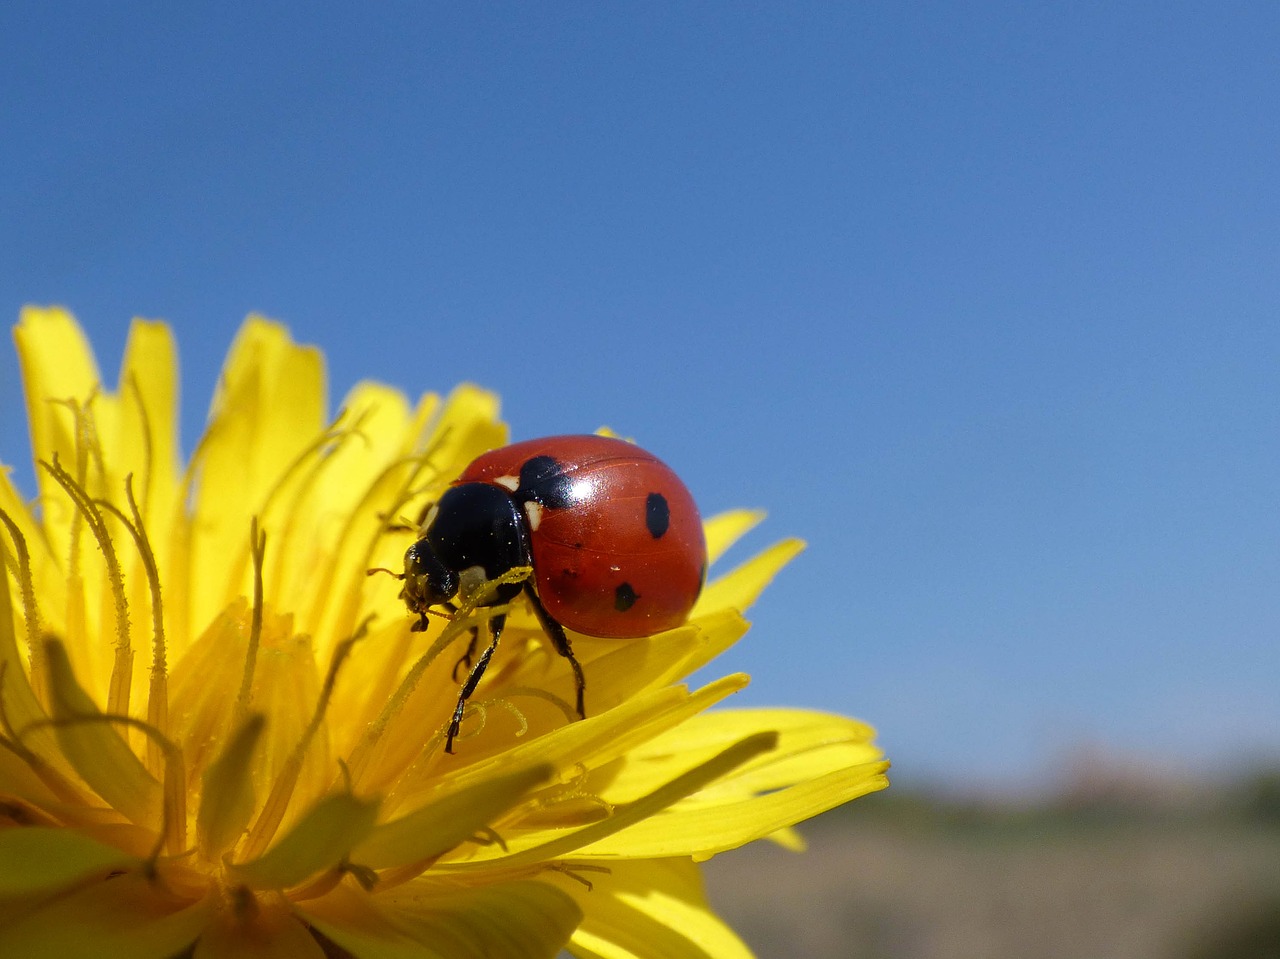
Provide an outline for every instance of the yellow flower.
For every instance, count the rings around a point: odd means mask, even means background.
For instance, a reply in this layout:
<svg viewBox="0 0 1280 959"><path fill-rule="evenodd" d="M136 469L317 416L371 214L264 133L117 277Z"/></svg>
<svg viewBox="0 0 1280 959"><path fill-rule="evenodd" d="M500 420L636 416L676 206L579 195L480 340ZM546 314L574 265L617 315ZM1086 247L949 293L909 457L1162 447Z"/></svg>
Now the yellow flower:
<svg viewBox="0 0 1280 959"><path fill-rule="evenodd" d="M105 390L84 335L65 311L28 309L16 329L37 466L38 498L29 506L0 474L0 808L0 956L67 957L552 957L563 947L579 957L744 956L748 951L704 902L696 862L761 837L797 846L792 824L885 784L883 760L862 723L798 710L707 710L748 682L733 674L692 692L680 682L744 634L743 611L799 544L785 541L708 584L687 626L641 640L573 639L588 682L588 718L576 720L571 671L549 649L528 610L514 603L501 649L472 700L453 756L443 752L443 736L458 690L452 673L476 616L464 607L450 624L416 633L393 580L367 570L399 566L417 514L477 454L507 441L494 397L470 385L411 404L396 390L360 383L326 424L324 358L269 321L250 319L231 348L205 431L185 469L178 463L176 349L164 324L133 324L117 392ZM712 518L705 531L714 558L760 517L737 512Z"/></svg>

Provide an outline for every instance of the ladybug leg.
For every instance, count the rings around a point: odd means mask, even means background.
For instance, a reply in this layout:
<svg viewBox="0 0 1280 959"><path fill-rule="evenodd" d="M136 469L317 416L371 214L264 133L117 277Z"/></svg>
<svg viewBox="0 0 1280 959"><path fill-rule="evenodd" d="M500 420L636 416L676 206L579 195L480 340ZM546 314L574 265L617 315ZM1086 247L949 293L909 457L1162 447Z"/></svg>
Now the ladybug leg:
<svg viewBox="0 0 1280 959"><path fill-rule="evenodd" d="M455 664L452 674L452 678L457 682L460 669L470 671L472 665L472 661L477 647L479 631L479 627L473 627L469 630L470 636L469 642L465 651Z"/></svg>
<svg viewBox="0 0 1280 959"><path fill-rule="evenodd" d="M451 675L454 681L458 681L460 670L467 671L471 669L473 658L477 647L479 631L478 627L472 627L469 631L469 642L465 651L455 664ZM439 604L451 614L457 613L457 607L452 601Z"/></svg>
<svg viewBox="0 0 1280 959"><path fill-rule="evenodd" d="M551 639L553 647L557 653L568 660L574 672L576 691L576 708L579 718L585 718L584 700L585 682L583 671L572 651L567 635L559 622L552 618L540 601L531 583L525 581L524 590L543 629Z"/></svg>
<svg viewBox="0 0 1280 959"><path fill-rule="evenodd" d="M453 753L453 742L459 731L466 704L484 673L497 646L505 623L505 613L490 618L491 641L470 671L461 689L448 731L445 748L445 753ZM473 634L473 644L476 639Z"/></svg>
<svg viewBox="0 0 1280 959"><path fill-rule="evenodd" d="M430 622L427 615L428 607L422 606L416 609L419 619L410 626L410 632L425 632L429 630ZM434 603L452 614L457 612L457 608L452 602ZM472 630L471 646L468 652L468 668L470 664L469 657L474 650L476 630ZM404 598L404 591L402 590L399 598ZM455 668L454 680L457 678ZM411 612L416 611L411 608Z"/></svg>

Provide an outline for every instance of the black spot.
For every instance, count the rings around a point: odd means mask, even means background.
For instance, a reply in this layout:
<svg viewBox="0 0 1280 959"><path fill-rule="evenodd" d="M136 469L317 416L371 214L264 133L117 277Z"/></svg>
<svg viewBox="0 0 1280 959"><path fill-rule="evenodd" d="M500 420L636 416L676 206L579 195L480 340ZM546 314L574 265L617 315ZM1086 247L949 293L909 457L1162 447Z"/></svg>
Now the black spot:
<svg viewBox="0 0 1280 959"><path fill-rule="evenodd" d="M615 600L614 604L615 608L618 612L626 612L631 608L639 597L632 586L628 582L624 582L615 588Z"/></svg>
<svg viewBox="0 0 1280 959"><path fill-rule="evenodd" d="M670 518L669 507L665 498L659 493L649 493L646 502L646 525L648 530L655 539L661 538L668 530Z"/></svg>
<svg viewBox="0 0 1280 959"><path fill-rule="evenodd" d="M519 485L514 495L516 500L521 503L532 500L549 509L562 509L572 504L572 483L557 460L550 456L543 455L532 458L524 463L520 470Z"/></svg>

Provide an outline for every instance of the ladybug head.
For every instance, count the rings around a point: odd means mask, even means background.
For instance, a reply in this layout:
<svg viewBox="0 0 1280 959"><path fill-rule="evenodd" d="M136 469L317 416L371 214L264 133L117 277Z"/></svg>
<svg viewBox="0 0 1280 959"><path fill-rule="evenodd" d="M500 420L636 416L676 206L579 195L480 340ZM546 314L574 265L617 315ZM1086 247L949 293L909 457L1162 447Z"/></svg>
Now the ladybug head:
<svg viewBox="0 0 1280 959"><path fill-rule="evenodd" d="M448 602L458 593L460 578L458 572L442 563L426 539L420 539L407 549L404 558L404 581L402 595L410 611L422 615L430 607Z"/></svg>

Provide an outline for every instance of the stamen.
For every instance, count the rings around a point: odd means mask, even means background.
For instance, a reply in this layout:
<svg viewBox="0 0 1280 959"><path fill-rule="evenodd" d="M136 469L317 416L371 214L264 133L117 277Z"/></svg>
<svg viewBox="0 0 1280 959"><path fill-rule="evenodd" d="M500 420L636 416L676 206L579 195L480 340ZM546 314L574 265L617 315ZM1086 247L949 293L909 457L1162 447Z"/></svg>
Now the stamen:
<svg viewBox="0 0 1280 959"><path fill-rule="evenodd" d="M275 498L296 472L310 457L320 454L313 474L303 482L299 497L312 485L331 455L330 451L338 443L353 435L364 436L358 430L359 423L339 429L338 424L346 413L340 412L330 427L302 451L280 475L266 495L254 521L264 523ZM181 487L181 500L186 505L188 514L194 515L195 509L194 494L198 468L211 442L222 426L222 420L215 419L200 439L183 476ZM238 561L230 565L230 592L236 592L242 572L243 555ZM255 576L262 576L261 557L254 557L252 540L249 557L255 564ZM286 557L279 555L272 575L279 577L279 565ZM311 592L325 597L332 591L322 587ZM308 617L309 632L319 633ZM185 596L189 591L182 588L181 594ZM290 511L291 517L300 511ZM288 542L287 532L282 541ZM185 615L185 610L180 610L179 615Z"/></svg>
<svg viewBox="0 0 1280 959"><path fill-rule="evenodd" d="M632 824L652 816L756 757L775 748L778 736L776 732L763 732L746 737L647 794L625 805L616 807L615 815L604 820L567 832L540 844L529 847L503 858L442 864L440 868L456 874L492 867L511 868L533 865L541 861L557 858L611 835Z"/></svg>
<svg viewBox="0 0 1280 959"><path fill-rule="evenodd" d="M90 455L98 469L99 478L105 477L106 473L97 436L96 425L92 410L93 404L99 394L100 384L94 384L83 404L73 398L50 400L51 404L64 406L71 412L74 424L75 448L75 480L81 488L87 491ZM79 513L72 513L72 527L73 571L78 569L79 535L81 527Z"/></svg>
<svg viewBox="0 0 1280 959"><path fill-rule="evenodd" d="M376 719L371 723L347 759L355 780L363 780L371 765L388 727L403 709L427 668L444 649L474 625L478 625L478 618L467 616L460 610L429 649L415 661ZM436 732L443 737L443 727Z"/></svg>
<svg viewBox="0 0 1280 959"><path fill-rule="evenodd" d="M79 433L76 443L83 448L84 454L83 461L78 460L78 478L83 488L88 489L89 468L90 462L96 471L100 483L106 479L107 473L93 409L93 404L99 395L100 385L94 385L78 417Z"/></svg>
<svg viewBox="0 0 1280 959"><path fill-rule="evenodd" d="M141 423L141 436L143 447L143 477L142 500L144 514L149 512L150 504L151 484L153 475L154 459L152 427L147 407L135 374L131 373L126 382L128 395L134 399ZM134 512L138 512L135 507Z"/></svg>
<svg viewBox="0 0 1280 959"><path fill-rule="evenodd" d="M115 608L116 641L115 656L108 695L107 712L122 715L128 714L131 685L133 654L131 646L127 604L123 576L110 534L101 511L82 485L69 475L54 455L52 462L41 461L41 465L66 492L88 524L103 554Z"/></svg>
<svg viewBox="0 0 1280 959"><path fill-rule="evenodd" d="M293 461L283 470L263 500L260 513L265 522L270 516L276 501L290 484L290 480L310 461L310 465L306 473L292 489L292 508L285 508L285 521L281 535L284 542L293 542L294 528L305 514L298 506L312 489L327 467L333 463L333 457L345 442L353 438L362 440L369 447L370 441L360 429L371 411L365 409L349 427L339 425L348 412L344 409L339 411L331 425L297 455ZM275 554L273 576L278 583L284 580L284 564L289 557L283 549ZM326 587L321 583L321 591Z"/></svg>
<svg viewBox="0 0 1280 959"><path fill-rule="evenodd" d="M371 892L380 882L381 877L377 871L370 867L344 859L333 867L306 884L290 889L288 896L290 902L300 902L321 897L331 891L345 876L350 875L365 892Z"/></svg>
<svg viewBox="0 0 1280 959"><path fill-rule="evenodd" d="M156 842L147 859L152 867L167 847L170 855L179 855L185 851L186 821L186 796L183 754L179 746L165 737L149 723L129 716L106 713L93 713L37 720L30 723L17 733L19 741L32 731L42 728L64 728L78 725L98 723L114 724L141 731L148 739L157 743L164 756L163 799L161 806L161 825Z"/></svg>
<svg viewBox="0 0 1280 959"><path fill-rule="evenodd" d="M616 806L586 788L591 771L584 763L577 762L574 775L559 785L543 791L528 804L531 810L526 819L527 822L562 823L568 821L587 823L608 818L615 814ZM589 814L581 809L581 804L596 808L600 814L593 819L587 818Z"/></svg>
<svg viewBox="0 0 1280 959"><path fill-rule="evenodd" d="M606 875L612 875L612 868L588 863L576 862L572 863L561 861L548 863L542 868L546 871L556 872L582 884L589 892L593 891L594 884L579 874L586 872Z"/></svg>
<svg viewBox="0 0 1280 959"><path fill-rule="evenodd" d="M431 646L410 668L398 688L356 746L348 760L357 781L362 781L367 774L374 754L392 720L400 713L428 667L444 649L478 622L474 614L478 603L490 590L480 590L462 603L450 622ZM488 586L495 588L504 584L524 581L532 572L531 567L515 567L492 580ZM485 607L485 618L505 613L511 607L504 605Z"/></svg>
<svg viewBox="0 0 1280 959"><path fill-rule="evenodd" d="M521 709L507 698L494 698L486 701L488 705L506 709L517 720L518 728L514 735L517 739L524 736L528 732L529 726L527 718Z"/></svg>
<svg viewBox="0 0 1280 959"><path fill-rule="evenodd" d="M261 854L275 834L286 812L302 769L305 756L324 719L341 668L355 644L365 637L372 617L368 617L360 626L355 634L341 642L335 649L311 719L293 750L282 766L270 793L237 858L241 862L253 860ZM351 793L351 781L346 765L340 762L340 767L347 786L344 792Z"/></svg>
<svg viewBox="0 0 1280 959"><path fill-rule="evenodd" d="M267 722L261 713L251 713L243 725L231 734L220 754L202 773L200 804L196 817L197 849L206 862L214 862L240 839L253 812L254 794L250 767L256 747Z"/></svg>
<svg viewBox="0 0 1280 959"><path fill-rule="evenodd" d="M0 737L0 746L7 749L27 764L42 782L61 800L66 803L84 805L87 799L66 778L20 740L9 719L5 695L5 680L7 676L8 661L0 661L0 728L4 733L4 737Z"/></svg>
<svg viewBox="0 0 1280 959"><path fill-rule="evenodd" d="M133 475L129 474L125 480L125 489L133 520L128 519L118 508L106 501L96 501L98 505L107 509L117 517L133 537L143 564L151 597L151 608L153 627L153 655L148 700L148 721L164 735L168 734L167 661L159 572L134 493L132 483ZM154 741L149 739L147 761L149 771L155 772L163 761L160 750Z"/></svg>
<svg viewBox="0 0 1280 959"><path fill-rule="evenodd" d="M525 696L544 700L550 703L563 712L567 721L575 721L578 717L576 707L571 703L548 690L536 687L522 686L513 686L506 689L505 696L510 697Z"/></svg>
<svg viewBox="0 0 1280 959"><path fill-rule="evenodd" d="M481 734L487 726L488 718L488 703L484 701L474 701L468 700L464 707L463 718L464 724L469 727L465 732L461 730L454 736L454 740L460 742L473 738ZM438 734L431 740L431 747L433 755L438 738Z"/></svg>
<svg viewBox="0 0 1280 959"><path fill-rule="evenodd" d="M199 438L181 477L177 499L179 507L170 531L169 553L172 558L166 571L166 582L169 588L170 623L174 630L178 648L188 648L191 640L192 610L194 599L192 559L196 537L193 530L193 523L197 515L197 503L198 474L212 441L226 428L222 421L216 419L211 421Z"/></svg>
<svg viewBox="0 0 1280 959"><path fill-rule="evenodd" d="M418 493L413 488L419 477L430 465L438 443L422 452L392 460L369 482L359 502L348 512L345 523L335 540L332 548L335 555L345 554L356 529L356 524L364 521L370 513L384 516L394 515ZM358 555L358 562L342 567L352 579L346 583L327 582L311 591L311 605L304 620L318 630L327 607L335 596L341 603L329 612L324 630L339 635L347 631L358 615L364 596L353 571L369 566L373 555L387 530L386 520L379 520ZM380 515L373 508L373 503L383 496L382 488L385 482L406 467L410 468L393 497L393 508ZM330 575L340 572L336 563L327 570Z"/></svg>
<svg viewBox="0 0 1280 959"><path fill-rule="evenodd" d="M198 485L197 480L199 469L210 445L221 429L226 429L221 420L215 419L210 421L198 440L184 471L180 485L181 493L179 500L183 508L182 512L187 516L195 515L196 509L195 493Z"/></svg>
<svg viewBox="0 0 1280 959"><path fill-rule="evenodd" d="M254 892L246 886L237 884L228 891L233 915L240 924L247 925L256 917L260 910L258 899Z"/></svg>
<svg viewBox="0 0 1280 959"><path fill-rule="evenodd" d="M0 508L0 520L8 530L16 552L16 567L14 571L20 588L26 631L30 678L33 690L42 690L44 686L43 648L39 641L39 612L31 569L29 549L19 528L6 511ZM11 559L6 549L5 560Z"/></svg>
<svg viewBox="0 0 1280 959"><path fill-rule="evenodd" d="M353 793L353 782L349 766L343 759L337 757L336 761L341 775L342 783L342 791L348 793ZM371 616L366 620L366 624L374 618Z"/></svg>
<svg viewBox="0 0 1280 959"><path fill-rule="evenodd" d="M29 801L13 795L4 795L0 800L0 819L8 819L10 825L57 828L65 825L62 821ZM10 743L0 740L0 745L13 751Z"/></svg>
<svg viewBox="0 0 1280 959"><path fill-rule="evenodd" d="M263 570L266 536L265 532L259 528L256 516L251 521L250 540L254 574L254 596L252 609L250 634L241 684L236 703L236 723L242 722L250 704L252 684L262 632L264 599Z"/></svg>
<svg viewBox="0 0 1280 959"><path fill-rule="evenodd" d="M471 841L477 845L486 846L497 845L504 853L509 852L509 848L501 835L491 827L485 826L480 829L475 836L471 837Z"/></svg>
<svg viewBox="0 0 1280 959"><path fill-rule="evenodd" d="M378 875L376 871L367 867L352 863L345 863L343 867L345 872L351 875L362 888L367 892L372 890L378 882Z"/></svg>
<svg viewBox="0 0 1280 959"><path fill-rule="evenodd" d="M69 530L69 540L70 548L68 576L69 584L82 584L81 566L81 537L84 524L84 517L80 509L73 509ZM76 447L76 474L84 478L87 468L85 446L81 441L82 433L80 422L82 413L80 404L72 399L50 399L50 404L56 406L64 406L71 412L75 425Z"/></svg>

